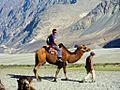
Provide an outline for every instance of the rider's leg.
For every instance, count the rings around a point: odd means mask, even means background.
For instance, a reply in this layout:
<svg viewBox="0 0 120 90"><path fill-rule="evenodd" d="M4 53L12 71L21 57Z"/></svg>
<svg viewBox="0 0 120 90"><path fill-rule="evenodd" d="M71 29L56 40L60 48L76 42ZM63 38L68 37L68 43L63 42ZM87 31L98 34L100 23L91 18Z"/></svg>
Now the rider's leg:
<svg viewBox="0 0 120 90"><path fill-rule="evenodd" d="M58 61L64 62L61 60L62 56L62 48L58 48L60 47L54 45L53 47L57 50L58 54Z"/></svg>

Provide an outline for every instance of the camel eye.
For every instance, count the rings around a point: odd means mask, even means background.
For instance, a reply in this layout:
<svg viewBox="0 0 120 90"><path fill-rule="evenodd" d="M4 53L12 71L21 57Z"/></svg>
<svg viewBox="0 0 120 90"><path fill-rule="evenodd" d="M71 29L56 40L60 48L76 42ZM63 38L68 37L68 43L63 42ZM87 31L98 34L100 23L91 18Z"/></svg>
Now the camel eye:
<svg viewBox="0 0 120 90"><path fill-rule="evenodd" d="M83 48L86 49L86 47Z"/></svg>

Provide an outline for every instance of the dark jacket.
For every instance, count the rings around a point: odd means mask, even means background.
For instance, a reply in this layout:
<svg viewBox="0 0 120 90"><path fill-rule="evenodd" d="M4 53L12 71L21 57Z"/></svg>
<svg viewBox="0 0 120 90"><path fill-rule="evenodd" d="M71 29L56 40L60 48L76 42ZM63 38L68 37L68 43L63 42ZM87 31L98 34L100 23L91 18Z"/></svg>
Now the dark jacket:
<svg viewBox="0 0 120 90"><path fill-rule="evenodd" d="M92 62L93 55L92 57L91 55L87 57L86 60L86 64L85 69L86 67L87 72L89 72L94 69L93 66L93 60Z"/></svg>

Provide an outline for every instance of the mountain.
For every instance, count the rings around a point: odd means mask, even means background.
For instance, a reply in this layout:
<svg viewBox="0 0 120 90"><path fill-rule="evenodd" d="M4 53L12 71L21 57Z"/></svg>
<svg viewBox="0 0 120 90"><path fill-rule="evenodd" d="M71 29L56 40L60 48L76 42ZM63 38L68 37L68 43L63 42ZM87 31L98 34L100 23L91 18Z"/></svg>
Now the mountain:
<svg viewBox="0 0 120 90"><path fill-rule="evenodd" d="M90 7L84 9L88 9L86 11L91 10L92 7L96 5L100 0L96 1L96 0L91 1L89 0L84 1L84 0L79 1L75 0L21 0L17 1L13 0L1 0L0 3L0 44L0 52L5 52L9 53L23 50L24 53L24 48L29 50L29 49L34 51L35 50L39 48L41 46L45 44L45 39L52 28L57 28L61 26L62 27L63 27L61 22L61 24L59 24L59 20L63 21L64 20L65 22L65 19L69 21L63 23L63 25L67 28L70 24L70 22L74 22L79 16L79 11L81 11L85 7L82 7L83 5L87 6L86 1L90 3L89 5ZM73 13L71 15L71 9ZM90 6L91 3L93 6ZM54 22L58 20L58 22ZM62 15L64 15L64 19L63 16ZM81 3L81 7L80 6ZM62 16L62 20L61 19ZM67 11L69 12L66 12ZM67 18L68 17L70 18Z"/></svg>
<svg viewBox="0 0 120 90"><path fill-rule="evenodd" d="M17 0L19 1L11 0L1 0L0 3L0 52L3 53L18 53L33 52L37 50L39 48L44 45L46 45L45 41L47 37L47 35L51 33L52 28L57 28L59 33L58 37L58 41L64 43L67 47L71 47L75 44L86 44L90 46L91 47L98 48L105 47L119 47L119 30L119 21L120 1L118 0L101 0L89 0Z"/></svg>
<svg viewBox="0 0 120 90"><path fill-rule="evenodd" d="M21 0L17 1L13 0L1 0L0 3L0 34L0 38L1 50L8 49L11 51L11 49L16 51L17 50L22 47L29 43L29 42L33 41L33 39L37 34L37 29L39 26L41 22L41 16L43 16L45 11L47 10L47 8L53 5L58 4L73 4L77 1L75 0ZM41 39L40 42L42 41Z"/></svg>
<svg viewBox="0 0 120 90"><path fill-rule="evenodd" d="M65 29L63 33L64 33L63 36L64 37L63 42L66 42L65 37L66 35L68 37L66 45L67 43L70 47L70 45L75 43L78 44L86 44L92 47L93 48L120 48L120 16L120 0L104 0L99 4L90 12L84 17L76 22L72 25Z"/></svg>

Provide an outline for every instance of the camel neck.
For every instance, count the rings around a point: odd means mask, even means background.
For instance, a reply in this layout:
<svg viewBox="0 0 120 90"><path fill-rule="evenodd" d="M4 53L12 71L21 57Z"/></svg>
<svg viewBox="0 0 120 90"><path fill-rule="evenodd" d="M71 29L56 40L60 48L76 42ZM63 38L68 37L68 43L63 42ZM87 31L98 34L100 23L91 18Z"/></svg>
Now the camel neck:
<svg viewBox="0 0 120 90"><path fill-rule="evenodd" d="M81 50L77 48L74 52L70 52L67 48L63 47L62 50L63 48L63 57L65 53L67 57L66 56L68 63L72 63L76 62L80 59L84 52Z"/></svg>

